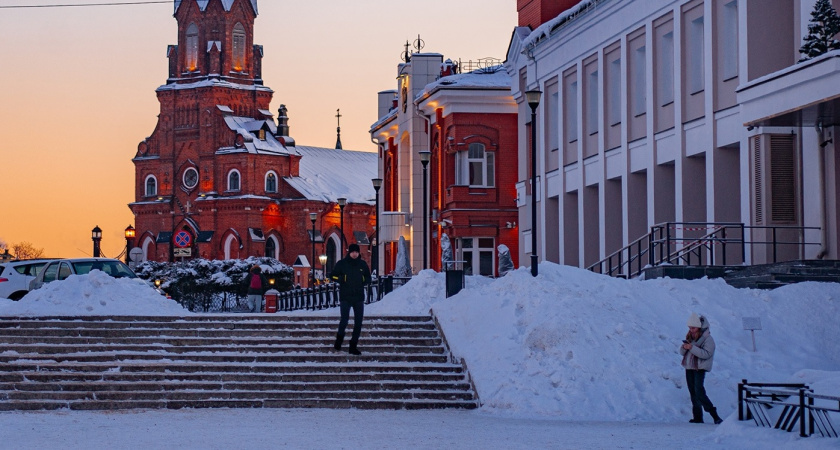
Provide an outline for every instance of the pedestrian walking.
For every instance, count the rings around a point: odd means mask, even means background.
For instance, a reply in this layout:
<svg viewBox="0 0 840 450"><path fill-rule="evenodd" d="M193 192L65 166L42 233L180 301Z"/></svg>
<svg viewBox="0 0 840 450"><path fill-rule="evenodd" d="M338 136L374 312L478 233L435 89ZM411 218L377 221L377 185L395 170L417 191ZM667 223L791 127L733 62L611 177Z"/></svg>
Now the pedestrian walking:
<svg viewBox="0 0 840 450"><path fill-rule="evenodd" d="M247 287L247 300L250 312L255 313L262 312L263 306L263 296L268 287L269 284L259 265L254 265L251 269L249 273L245 278L244 282Z"/></svg>
<svg viewBox="0 0 840 450"><path fill-rule="evenodd" d="M357 346L361 331L364 312L365 287L370 281L371 275L370 270L366 262L360 258L360 247L355 243L348 246L348 255L336 264L331 274L331 279L339 284L339 294L341 318L334 346L335 350L340 350L345 336L345 332L349 319L349 312L352 307L354 316L354 326L349 346L349 353L355 355L362 355Z"/></svg>
<svg viewBox="0 0 840 450"><path fill-rule="evenodd" d="M687 322L688 332L679 350L682 357L682 365L686 371L686 381L691 400L693 417L689 423L703 423L703 409L710 414L715 424L720 424L722 420L717 413L716 409L707 395L704 386L705 375L712 369L715 347L715 343L710 333L708 320L703 316L692 313Z"/></svg>

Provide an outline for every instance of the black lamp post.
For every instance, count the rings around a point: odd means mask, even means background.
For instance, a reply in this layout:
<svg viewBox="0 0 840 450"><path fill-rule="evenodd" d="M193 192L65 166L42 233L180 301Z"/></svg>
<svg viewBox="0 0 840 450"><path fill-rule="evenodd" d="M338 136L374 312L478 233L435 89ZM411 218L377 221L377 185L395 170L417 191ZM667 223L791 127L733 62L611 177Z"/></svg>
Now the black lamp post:
<svg viewBox="0 0 840 450"><path fill-rule="evenodd" d="M101 254L100 249L100 243L102 236L102 230L97 226L92 230L93 252L93 257L100 257Z"/></svg>
<svg viewBox="0 0 840 450"><path fill-rule="evenodd" d="M380 273L379 266L379 255L378 251L379 243L379 191L381 187L383 182L383 178L375 178L371 180L376 194L375 199L375 221L374 252L375 262L373 262L374 269L378 275Z"/></svg>
<svg viewBox="0 0 840 450"><path fill-rule="evenodd" d="M542 92L538 89L525 91L526 100L531 110L531 248L531 273L535 278L538 274L537 235L537 213L536 200L537 196L536 175L537 168L536 163L537 160L536 155L536 110L540 102Z"/></svg>
<svg viewBox="0 0 840 450"><path fill-rule="evenodd" d="M431 157L431 151L420 151L419 154L422 166L423 188L422 194L423 196L423 201L422 220L423 226L422 230L423 234L422 236L423 242L423 268L424 270L428 268L428 234L427 230L428 218L427 210L428 206L427 181L427 167Z"/></svg>
<svg viewBox="0 0 840 450"><path fill-rule="evenodd" d="M347 199L345 198L338 198L337 203L340 209L340 241L342 257L345 251L345 245L344 224L344 209L346 205Z"/></svg>
<svg viewBox="0 0 840 450"><path fill-rule="evenodd" d="M129 254L132 248L133 239L135 236L135 229L131 224L125 230L126 246L126 250L125 261L128 265L130 261L130 256Z"/></svg>
<svg viewBox="0 0 840 450"><path fill-rule="evenodd" d="M314 275L315 253L315 236L316 238L315 229L315 225L317 217L317 213L312 213L308 214L312 225L311 246L312 253L311 251L312 260L311 258L310 278L311 282L310 287L314 286Z"/></svg>

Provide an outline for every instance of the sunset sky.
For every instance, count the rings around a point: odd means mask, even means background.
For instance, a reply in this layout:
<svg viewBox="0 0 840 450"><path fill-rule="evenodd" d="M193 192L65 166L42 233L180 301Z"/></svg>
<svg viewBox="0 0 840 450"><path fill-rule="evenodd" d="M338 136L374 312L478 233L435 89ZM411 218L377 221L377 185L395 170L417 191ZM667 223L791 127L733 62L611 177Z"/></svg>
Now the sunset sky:
<svg viewBox="0 0 840 450"><path fill-rule="evenodd" d="M127 204L133 201L134 167L131 161L140 142L154 131L159 107L154 90L167 80L166 46L176 43L177 30L172 3L122 6L9 9L2 6L126 2L130 0L0 0L0 195L0 240L10 246L26 240L52 257L80 257L92 254L91 229L97 225L103 230L102 253L113 258L125 248L124 229L135 222ZM254 42L264 46L263 79L275 92L271 107L274 114L281 103L287 105L292 138L300 145L334 147L337 108L341 109L342 142L345 149L375 151L368 130L377 119L377 92L396 88L396 69L405 42L420 37L426 42L423 52L436 52L452 59L473 60L485 57L504 59L517 16L515 0L426 0L421 2L398 0L323 0L301 1L260 0Z"/></svg>

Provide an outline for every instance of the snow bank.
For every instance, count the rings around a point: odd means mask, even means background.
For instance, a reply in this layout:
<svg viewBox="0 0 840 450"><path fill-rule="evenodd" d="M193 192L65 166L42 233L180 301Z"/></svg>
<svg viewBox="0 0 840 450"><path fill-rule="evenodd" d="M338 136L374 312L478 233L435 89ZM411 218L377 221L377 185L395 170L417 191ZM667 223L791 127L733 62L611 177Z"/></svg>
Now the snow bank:
<svg viewBox="0 0 840 450"><path fill-rule="evenodd" d="M163 296L141 279L114 278L98 270L94 270L85 275L72 275L65 280L49 283L38 289L30 292L19 301L0 301L0 316L115 315L179 316L193 314L174 301Z"/></svg>

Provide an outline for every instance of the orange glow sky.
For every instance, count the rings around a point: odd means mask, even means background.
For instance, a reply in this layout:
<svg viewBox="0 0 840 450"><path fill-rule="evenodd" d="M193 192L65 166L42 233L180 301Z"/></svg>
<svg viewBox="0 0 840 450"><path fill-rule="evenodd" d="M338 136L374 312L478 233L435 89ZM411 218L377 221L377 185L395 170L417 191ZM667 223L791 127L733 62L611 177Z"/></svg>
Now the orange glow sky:
<svg viewBox="0 0 840 450"><path fill-rule="evenodd" d="M52 257L86 257L92 253L91 230L96 224L103 230L102 253L112 258L125 248L124 229L135 222L127 204L134 200L134 167L131 161L139 142L152 133L160 110L154 91L167 80L166 45L176 43L177 28L172 3L111 7L0 9L0 240L9 245L29 241ZM517 21L515 0L326 0L304 1L260 0L254 42L264 46L263 75L265 83L275 91L271 109L274 114L282 102L289 110L291 134L299 145L330 147L335 145L335 109L341 108L342 143L345 149L375 151L368 130L377 119L377 92L396 88L396 72L404 42L421 36L426 45L422 52L442 53L446 58L470 60L491 56L504 60L511 35ZM102 3L92 0L0 0L0 6L15 5Z"/></svg>

